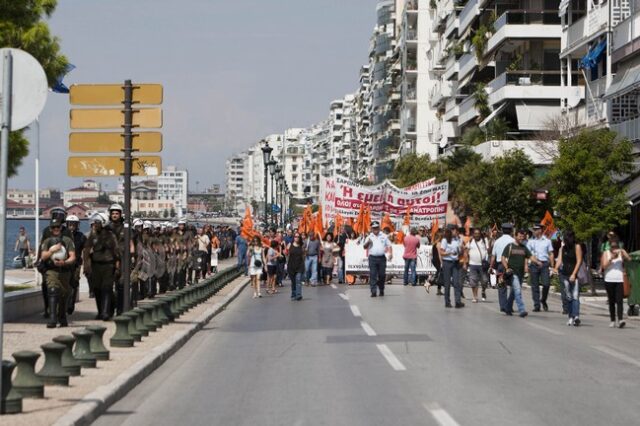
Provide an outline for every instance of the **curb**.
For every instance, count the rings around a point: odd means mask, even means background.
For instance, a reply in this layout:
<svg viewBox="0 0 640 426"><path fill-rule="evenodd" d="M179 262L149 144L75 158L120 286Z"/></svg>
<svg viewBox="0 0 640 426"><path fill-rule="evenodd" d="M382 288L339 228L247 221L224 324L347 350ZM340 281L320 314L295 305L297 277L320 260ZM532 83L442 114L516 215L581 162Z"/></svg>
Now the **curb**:
<svg viewBox="0 0 640 426"><path fill-rule="evenodd" d="M123 397L131 390L140 383L177 351L196 333L202 329L213 318L225 309L227 305L231 303L249 283L249 280L239 285L221 301L217 303L199 317L194 324L153 349L144 357L119 375L111 382L98 388L77 401L76 405L54 423L53 426L82 425L89 425L108 409L112 405Z"/></svg>

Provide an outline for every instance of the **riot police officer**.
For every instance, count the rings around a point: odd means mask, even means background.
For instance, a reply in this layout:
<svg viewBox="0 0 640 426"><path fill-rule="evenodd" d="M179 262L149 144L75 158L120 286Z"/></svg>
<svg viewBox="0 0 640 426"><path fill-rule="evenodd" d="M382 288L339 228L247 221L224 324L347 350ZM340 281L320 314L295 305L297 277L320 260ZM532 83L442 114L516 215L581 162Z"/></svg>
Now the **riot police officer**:
<svg viewBox="0 0 640 426"><path fill-rule="evenodd" d="M130 243L129 253L125 250L124 243L124 235L125 227L124 223L123 210L122 206L116 203L111 205L108 210L109 220L107 227L114 235L118 244L119 258L122 259L125 254L130 255L135 252L132 240ZM119 264L114 277L116 292L116 309L118 316L123 312L124 302L124 289L123 272L122 272Z"/></svg>
<svg viewBox="0 0 640 426"><path fill-rule="evenodd" d="M79 289L80 273L82 265L82 254L86 241L86 237L79 229L79 218L74 215L69 215L66 220L67 227L70 233L72 234L75 247L75 258L76 260L71 274L70 283L71 290L67 304L67 312L69 315L73 313L75 309L75 301L76 301Z"/></svg>
<svg viewBox="0 0 640 426"><path fill-rule="evenodd" d="M68 326L66 314L66 302L68 299L70 291L70 277L76 261L75 247L72 239L62 234L62 222L58 219L52 219L48 228L49 236L43 240L40 249L41 260L46 265L45 280L47 288L48 301L48 305L50 309L50 318L47 324L47 328L55 328L59 322L61 327Z"/></svg>

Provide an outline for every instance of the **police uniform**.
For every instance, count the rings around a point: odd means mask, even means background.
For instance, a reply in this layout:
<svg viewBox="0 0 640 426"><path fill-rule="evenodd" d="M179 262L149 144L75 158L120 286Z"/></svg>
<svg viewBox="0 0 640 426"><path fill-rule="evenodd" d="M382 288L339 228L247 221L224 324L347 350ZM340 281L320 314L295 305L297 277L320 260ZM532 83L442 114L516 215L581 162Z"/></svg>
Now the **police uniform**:
<svg viewBox="0 0 640 426"><path fill-rule="evenodd" d="M75 307L75 303L79 289L80 275L83 260L82 255L87 238L81 231L77 230L73 232L73 239L75 247L76 259L72 272L70 282L71 292L67 304L67 314L73 314Z"/></svg>
<svg viewBox="0 0 640 426"><path fill-rule="evenodd" d="M116 265L120 258L120 254L115 235L107 228L103 228L98 232L94 229L90 234L87 240L84 255L85 272L88 276L90 285L95 295L98 313L98 317L106 320L112 315L112 306L113 290Z"/></svg>
<svg viewBox="0 0 640 426"><path fill-rule="evenodd" d="M50 328L55 327L58 321L62 327L67 325L66 312L66 302L71 291L70 282L73 265L56 266L51 257L56 255L54 254L44 261L46 269L44 273L47 290L48 304L50 311L50 319L47 325ZM69 259L69 253L75 252L75 246L73 240L66 235L55 236L51 235L42 242L40 249L41 253L48 252L51 247L60 244L64 247L64 260Z"/></svg>
<svg viewBox="0 0 640 426"><path fill-rule="evenodd" d="M368 259L370 274L369 281L371 294L372 298L377 296L377 289L379 289L380 295L384 297L384 292L386 272L386 265L387 261L386 256L386 251L391 247L391 243L387 236L380 231L377 235L373 233L369 234L365 241L365 248L368 249ZM376 222L372 222L372 228L379 228L379 224Z"/></svg>

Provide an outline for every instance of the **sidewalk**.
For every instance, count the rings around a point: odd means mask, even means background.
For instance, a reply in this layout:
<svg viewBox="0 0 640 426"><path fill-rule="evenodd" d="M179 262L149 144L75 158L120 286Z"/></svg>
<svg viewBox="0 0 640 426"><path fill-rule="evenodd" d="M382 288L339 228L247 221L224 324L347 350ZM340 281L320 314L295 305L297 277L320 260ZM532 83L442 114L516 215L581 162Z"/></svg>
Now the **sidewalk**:
<svg viewBox="0 0 640 426"><path fill-rule="evenodd" d="M76 311L70 318L69 328L46 329L46 319L38 315L31 316L17 323L6 323L4 332L3 359L12 359L11 354L20 350L31 350L41 353L40 345L50 342L54 336L66 335L90 325L102 325L108 328L104 336L104 344L111 352L109 361L98 361L98 369L82 368L82 376L71 378L69 387L53 386L45 386L45 399L23 399L23 413L16 415L4 415L0 417L0 422L4 426L17 425L32 426L53 424L70 410L77 414L102 405L94 397L88 398L97 391L117 400L124 385L132 386L130 382L131 376L128 372L137 367L138 373L135 377L141 381L175 351L213 315L221 310L247 282L246 278L240 277L230 283L205 302L198 305L183 315L176 321L150 334L132 348L111 348L108 340L113 336L115 329L114 322L94 321L96 310L94 299L89 299L87 293L81 293L81 300L76 306ZM220 261L219 270L223 270L236 264L236 258ZM36 365L36 372L42 367L44 360L43 354ZM87 424L90 420L85 417L83 423Z"/></svg>

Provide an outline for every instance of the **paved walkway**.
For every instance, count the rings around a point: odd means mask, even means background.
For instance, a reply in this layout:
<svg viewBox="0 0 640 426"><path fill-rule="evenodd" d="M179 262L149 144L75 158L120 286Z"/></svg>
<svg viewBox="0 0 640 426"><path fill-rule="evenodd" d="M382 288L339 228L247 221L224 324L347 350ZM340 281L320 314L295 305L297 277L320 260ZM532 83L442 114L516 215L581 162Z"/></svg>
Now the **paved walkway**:
<svg viewBox="0 0 640 426"><path fill-rule="evenodd" d="M111 350L111 361L99 361L97 369L83 369L81 378L71 377L71 387L46 386L45 391L46 398L41 400L31 399L23 400L23 414L0 417L1 426L19 425L31 426L52 424L59 417L66 413L79 399L113 380L116 376L141 359L156 347L189 325L205 311L216 303L244 280L238 279L204 303L200 304L181 317L178 321L155 332L132 348L109 348L108 340L114 334L115 325L112 321L108 322L94 320L96 312L95 301L89 298L87 293L81 293L81 300L76 306L76 311L70 318L70 326L66 328L46 329L46 320L39 315L28 317L18 322L5 324L4 329L3 359L12 359L11 354L20 350L33 350L41 353L40 345L50 342L53 337L60 335L66 335L90 325L102 325L107 327L104 344ZM222 269L235 265L236 259L221 260L218 268ZM37 362L36 370L40 369L44 362L43 355Z"/></svg>

